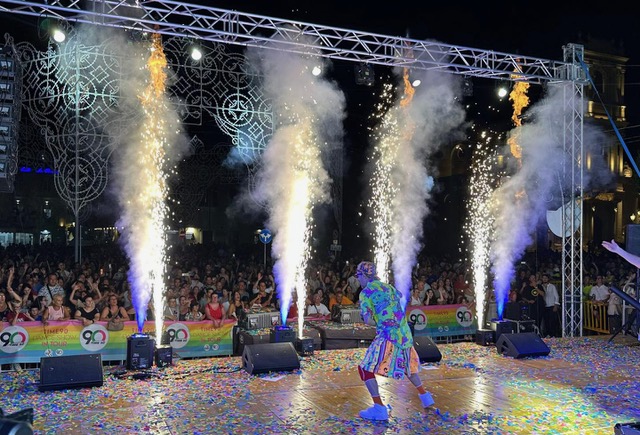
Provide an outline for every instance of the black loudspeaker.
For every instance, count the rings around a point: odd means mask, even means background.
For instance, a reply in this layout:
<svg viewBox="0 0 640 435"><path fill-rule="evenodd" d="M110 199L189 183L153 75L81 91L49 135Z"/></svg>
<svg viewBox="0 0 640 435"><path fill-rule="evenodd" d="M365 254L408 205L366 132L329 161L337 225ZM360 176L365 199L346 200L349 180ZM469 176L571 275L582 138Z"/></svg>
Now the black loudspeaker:
<svg viewBox="0 0 640 435"><path fill-rule="evenodd" d="M97 387L103 385L103 369L102 365L101 354L87 354L85 355L62 356L56 357L42 357L40 361L40 382L38 387L40 391L60 390L65 389Z"/></svg>
<svg viewBox="0 0 640 435"><path fill-rule="evenodd" d="M640 422L634 422L632 423L622 423L624 424L619 423L615 424L614 429L614 435L640 435Z"/></svg>
<svg viewBox="0 0 640 435"><path fill-rule="evenodd" d="M441 353L432 339L428 336L414 336L414 347L418 354L421 363L430 362L439 362L442 358Z"/></svg>
<svg viewBox="0 0 640 435"><path fill-rule="evenodd" d="M504 333L497 339L496 346L498 353L518 359L528 357L546 356L550 353L550 349L536 333Z"/></svg>
<svg viewBox="0 0 640 435"><path fill-rule="evenodd" d="M264 373L279 371L292 371L300 368L300 363L298 355L292 342L282 342L278 343L269 343L245 345L242 357L242 366L244 370L253 375Z"/></svg>
<svg viewBox="0 0 640 435"><path fill-rule="evenodd" d="M640 224L628 224L626 227L625 250L636 256L640 256Z"/></svg>

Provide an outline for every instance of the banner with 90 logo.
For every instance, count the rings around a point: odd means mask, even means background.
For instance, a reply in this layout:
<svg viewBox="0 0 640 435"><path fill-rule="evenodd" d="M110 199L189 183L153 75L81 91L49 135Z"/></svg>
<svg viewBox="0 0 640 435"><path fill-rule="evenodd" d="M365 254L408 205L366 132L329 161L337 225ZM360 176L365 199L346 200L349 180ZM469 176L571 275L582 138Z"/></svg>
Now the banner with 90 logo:
<svg viewBox="0 0 640 435"><path fill-rule="evenodd" d="M16 353L23 349L29 343L29 334L26 329L19 326L9 326L0 331L0 351L7 353Z"/></svg>
<svg viewBox="0 0 640 435"><path fill-rule="evenodd" d="M190 335L189 328L185 324L181 323L173 323L166 328L166 333L169 339L169 343L173 348L178 349L183 347L187 345L190 339Z"/></svg>
<svg viewBox="0 0 640 435"><path fill-rule="evenodd" d="M109 332L103 325L97 324L92 324L83 328L80 334L80 344L86 351L95 352L101 350L106 346L109 340Z"/></svg>
<svg viewBox="0 0 640 435"><path fill-rule="evenodd" d="M415 335L427 335L436 337L441 336L458 336L475 334L477 327L473 307L462 304L454 305L414 306L407 307L406 314L407 321L413 324Z"/></svg>

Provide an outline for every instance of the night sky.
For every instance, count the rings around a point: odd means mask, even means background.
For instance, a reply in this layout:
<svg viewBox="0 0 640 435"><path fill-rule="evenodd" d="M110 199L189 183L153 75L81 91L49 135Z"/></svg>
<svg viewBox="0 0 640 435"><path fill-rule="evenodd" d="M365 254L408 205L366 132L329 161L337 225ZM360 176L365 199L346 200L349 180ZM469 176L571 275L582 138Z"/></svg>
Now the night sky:
<svg viewBox="0 0 640 435"><path fill-rule="evenodd" d="M485 6L488 2L461 3L439 2L436 6L424 1L386 2L375 8L372 2L348 1L299 2L305 5L292 8L289 1L262 1L234 0L230 1L204 1L200 3L213 7L342 28L422 40L429 39L448 44L530 56L553 60L562 60L562 46L570 42L580 43L583 37L591 36L609 40L629 58L626 81L626 101L630 127L627 131L628 142L640 134L640 129L634 129L640 118L640 27L631 12L608 1L611 12L603 11L601 4L597 11L585 8L583 3L576 5L550 4L546 6L532 2L505 2L499 5L492 1L490 9ZM345 124L346 135L345 140L344 228L351 227L360 218L356 215L362 204L362 166L367 145L366 127L370 124L368 107L376 102L376 87L357 86L354 81L353 63L343 61L337 63L332 73L346 94L348 115ZM36 31L35 18L4 13L0 18L4 32L11 32L17 40L32 39ZM493 84L476 83L473 97L480 109L489 103L477 103L483 99L492 99ZM376 66L376 85L380 84L389 71ZM355 243L356 231L346 243ZM488 113L481 122L491 122ZM510 113L507 106L505 115L507 119Z"/></svg>

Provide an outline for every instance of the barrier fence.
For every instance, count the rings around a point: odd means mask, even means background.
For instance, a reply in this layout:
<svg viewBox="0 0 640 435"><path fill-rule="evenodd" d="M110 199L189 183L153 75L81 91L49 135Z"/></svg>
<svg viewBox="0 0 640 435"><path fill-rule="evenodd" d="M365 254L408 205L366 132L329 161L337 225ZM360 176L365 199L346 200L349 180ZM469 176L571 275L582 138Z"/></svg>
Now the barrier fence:
<svg viewBox="0 0 640 435"><path fill-rule="evenodd" d="M40 322L21 322L13 326L4 322L0 331L0 364L25 363L40 362L40 357L101 353L103 361L123 361L127 359L127 338L133 334L139 332L137 322L133 321L124 322L124 328L119 331L110 331L106 329L106 322L98 322L85 327L80 321L72 320L68 321L51 321L46 327ZM233 355L233 332L234 321L229 320L218 328L214 328L211 322L166 322L166 332L170 344L178 355L182 358ZM155 337L155 322L144 322L143 332Z"/></svg>
<svg viewBox="0 0 640 435"><path fill-rule="evenodd" d="M67 321L51 321L46 327L40 322L20 322L13 326L5 322L0 323L0 364L29 363L39 363L42 357L101 353L103 361L123 361L127 359L127 338L139 332L137 322L133 321L124 322L124 328L119 331L111 331L106 328L107 322L100 322L86 326L76 319ZM211 321L191 322L165 322L165 333L174 352L180 358L227 356L234 354L234 320L227 320L220 328L214 328ZM466 305L440 305L435 306L408 306L406 312L407 320L413 323L415 336L427 335L437 341L450 341L466 338L475 334L477 324L474 309ZM155 337L155 322L150 321L144 323L142 332Z"/></svg>

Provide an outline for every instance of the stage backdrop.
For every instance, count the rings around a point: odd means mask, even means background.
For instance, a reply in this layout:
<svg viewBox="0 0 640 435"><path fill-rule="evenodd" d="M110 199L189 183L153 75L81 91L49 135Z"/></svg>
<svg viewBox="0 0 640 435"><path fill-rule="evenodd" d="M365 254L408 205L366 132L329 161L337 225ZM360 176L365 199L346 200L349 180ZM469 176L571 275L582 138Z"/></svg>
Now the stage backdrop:
<svg viewBox="0 0 640 435"><path fill-rule="evenodd" d="M20 322L13 326L5 322L0 322L0 364L40 362L41 357L48 356L77 355L91 353L101 353L103 361L123 361L127 359L127 338L138 331L137 322L126 322L123 331L107 331L105 322L97 322L84 328L79 321L69 321L51 322L46 327L40 322ZM165 329L175 353L182 358L233 355L233 332L234 321L229 320L219 328L214 328L211 321L193 322L165 322ZM155 337L155 322L145 322L143 332Z"/></svg>
<svg viewBox="0 0 640 435"><path fill-rule="evenodd" d="M457 305L440 305L418 306L407 306L406 313L407 321L414 323L414 335L418 336L427 335L433 338L446 337L462 337L475 334L477 327L477 321L474 307L468 305L461 304Z"/></svg>

